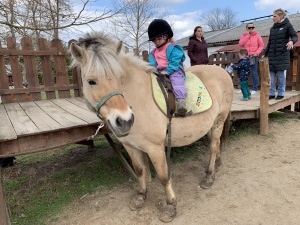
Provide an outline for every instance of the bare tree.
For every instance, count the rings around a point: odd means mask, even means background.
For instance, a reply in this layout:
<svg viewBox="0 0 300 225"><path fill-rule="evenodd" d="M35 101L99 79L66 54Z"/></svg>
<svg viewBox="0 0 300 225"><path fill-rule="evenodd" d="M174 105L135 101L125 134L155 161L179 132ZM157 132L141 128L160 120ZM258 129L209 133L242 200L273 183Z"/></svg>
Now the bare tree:
<svg viewBox="0 0 300 225"><path fill-rule="evenodd" d="M238 13L228 7L224 8L215 8L208 12L203 16L205 24L206 25L208 26L210 30L214 31L215 30L225 29L233 27L237 25L238 23L237 17Z"/></svg>
<svg viewBox="0 0 300 225"><path fill-rule="evenodd" d="M127 45L127 47L134 49L136 54L139 55L141 51L148 48L148 41L147 30L149 23L155 18L153 17L162 18L166 14L166 10L161 7L159 0L113 0L113 4L116 10L122 8L119 14L113 18L112 17L111 23L113 24L114 28L115 35L118 39L122 39Z"/></svg>
<svg viewBox="0 0 300 225"><path fill-rule="evenodd" d="M116 11L106 9L102 12L98 12L88 7L91 0L83 0L81 9L77 14L73 10L74 6L67 0L33 0L29 1L19 0L2 0L0 3L0 26L2 38L6 36L24 36L24 35L37 37L41 36L45 36L53 38L59 38L59 31L90 24L113 17L121 10L116 8Z"/></svg>

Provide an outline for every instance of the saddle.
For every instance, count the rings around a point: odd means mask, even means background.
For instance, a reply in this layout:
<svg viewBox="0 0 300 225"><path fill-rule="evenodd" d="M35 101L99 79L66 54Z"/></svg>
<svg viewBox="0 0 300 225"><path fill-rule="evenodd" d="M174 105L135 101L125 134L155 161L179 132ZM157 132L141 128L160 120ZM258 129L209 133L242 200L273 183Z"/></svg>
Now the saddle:
<svg viewBox="0 0 300 225"><path fill-rule="evenodd" d="M188 71L186 74L186 78L185 82L187 89L187 93L186 104L188 111L184 116L188 116L206 111L208 109L212 106L212 100L210 95L204 84L202 82L196 75ZM152 73L150 76L151 80L152 92L153 98L158 107L165 115L169 117L174 115L175 116L181 116L176 114L176 106L175 97L172 90L172 86L168 76L160 74L156 74Z"/></svg>
<svg viewBox="0 0 300 225"><path fill-rule="evenodd" d="M192 111L191 110L187 112L183 115L176 113L176 102L175 97L173 91L172 84L169 78L169 75L165 75L158 73L154 74L157 76L157 81L160 87L165 99L167 107L167 115L168 117L172 117L174 113L175 117L184 117L192 115Z"/></svg>

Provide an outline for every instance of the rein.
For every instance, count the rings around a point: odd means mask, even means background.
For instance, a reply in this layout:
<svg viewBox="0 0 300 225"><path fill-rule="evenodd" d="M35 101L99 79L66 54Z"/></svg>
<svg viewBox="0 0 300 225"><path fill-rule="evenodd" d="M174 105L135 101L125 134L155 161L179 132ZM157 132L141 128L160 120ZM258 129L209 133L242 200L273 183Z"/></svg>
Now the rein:
<svg viewBox="0 0 300 225"><path fill-rule="evenodd" d="M175 98L173 93L171 84L169 80L167 81L166 77L163 75L159 73L157 75L156 73L158 83L161 89L165 99L167 108L167 113L169 120L169 122L167 126L167 140L168 138L167 145L167 155L168 175L169 180L170 178L170 164L171 144L171 123L173 115L175 110L175 106L170 103L175 101ZM167 89L168 95L165 92L165 88Z"/></svg>
<svg viewBox="0 0 300 225"><path fill-rule="evenodd" d="M100 109L106 102L108 100L112 97L116 95L122 95L123 97L123 93L121 91L115 90L117 91L113 91L108 94L102 98L99 102L95 107L85 98L84 98L89 107L94 110L94 111L101 120L103 120L103 118L100 113Z"/></svg>

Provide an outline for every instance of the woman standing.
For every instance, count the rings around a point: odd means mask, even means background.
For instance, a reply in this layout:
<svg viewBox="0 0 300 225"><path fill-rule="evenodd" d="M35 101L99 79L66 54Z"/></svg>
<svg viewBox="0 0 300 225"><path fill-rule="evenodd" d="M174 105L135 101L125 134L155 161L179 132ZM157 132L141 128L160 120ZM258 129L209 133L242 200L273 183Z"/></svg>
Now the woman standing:
<svg viewBox="0 0 300 225"><path fill-rule="evenodd" d="M240 39L239 41L239 45L244 48L248 51L248 55L250 58L251 63L250 64L252 73L253 83L251 94L255 94L258 90L259 81L258 68L258 58L259 54L263 51L264 47L264 44L262 38L254 29L255 28L253 23L248 23L246 26L246 31Z"/></svg>
<svg viewBox="0 0 300 225"><path fill-rule="evenodd" d="M193 37L192 35L189 39L188 48L188 55L190 59L190 62L191 66L196 65L204 64L208 64L208 57L207 44L203 37L202 28L201 26L196 26L194 30Z"/></svg>
<svg viewBox="0 0 300 225"><path fill-rule="evenodd" d="M274 24L270 30L269 41L267 46L264 52L264 56L268 56L269 60L270 75L271 79L271 83L269 99L275 99L276 81L276 74L278 77L278 94L276 100L284 98L286 85L286 71L290 66L290 50L292 50L294 44L298 41L298 37L292 25L286 17L287 13L284 9L276 9L273 14L273 20Z"/></svg>

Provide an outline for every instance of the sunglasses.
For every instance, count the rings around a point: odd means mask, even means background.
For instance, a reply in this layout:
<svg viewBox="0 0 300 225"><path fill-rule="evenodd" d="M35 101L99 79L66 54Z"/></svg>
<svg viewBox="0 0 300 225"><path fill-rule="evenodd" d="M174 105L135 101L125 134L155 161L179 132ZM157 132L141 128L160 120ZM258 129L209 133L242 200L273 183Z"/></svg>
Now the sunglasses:
<svg viewBox="0 0 300 225"><path fill-rule="evenodd" d="M256 27L249 27L246 29L254 29Z"/></svg>

